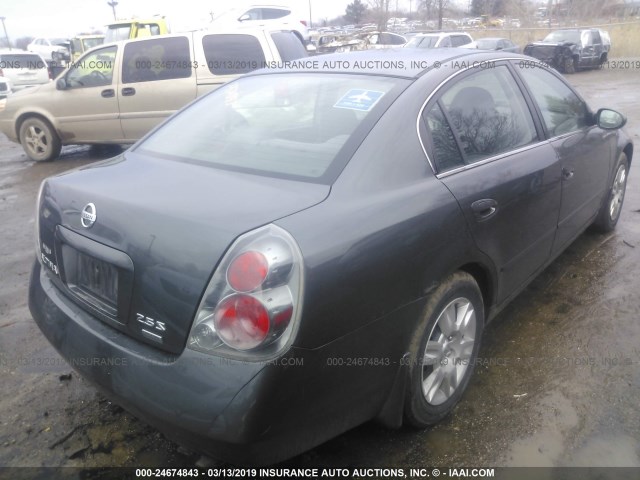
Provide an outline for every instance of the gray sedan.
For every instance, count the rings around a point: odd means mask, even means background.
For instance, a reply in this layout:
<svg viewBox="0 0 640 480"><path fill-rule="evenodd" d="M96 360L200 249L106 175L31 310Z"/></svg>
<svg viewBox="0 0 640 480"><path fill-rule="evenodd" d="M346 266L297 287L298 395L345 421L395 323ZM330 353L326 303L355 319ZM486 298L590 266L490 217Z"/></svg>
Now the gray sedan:
<svg viewBox="0 0 640 480"><path fill-rule="evenodd" d="M611 232L619 220L634 145L622 129L626 118L611 109L592 110L559 74L519 55L452 49L414 50L335 54L293 69L261 71L239 78L192 103L118 157L43 181L38 199L37 250L29 291L29 307L42 332L71 365L120 404L174 438L214 457L238 463L269 463L291 457L373 418L395 428L404 423L422 428L444 419L461 399L474 369L485 325L589 226Z"/></svg>

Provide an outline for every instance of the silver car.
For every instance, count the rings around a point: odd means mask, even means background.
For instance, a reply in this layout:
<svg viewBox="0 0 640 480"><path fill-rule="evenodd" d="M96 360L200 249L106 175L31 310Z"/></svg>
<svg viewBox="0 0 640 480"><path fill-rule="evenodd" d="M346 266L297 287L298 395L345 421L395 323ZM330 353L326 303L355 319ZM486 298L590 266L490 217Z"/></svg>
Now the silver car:
<svg viewBox="0 0 640 480"><path fill-rule="evenodd" d="M17 91L25 88L50 83L50 78L47 64L43 57L35 53L12 49L14 50L0 50L0 69L2 76L8 79L14 91Z"/></svg>

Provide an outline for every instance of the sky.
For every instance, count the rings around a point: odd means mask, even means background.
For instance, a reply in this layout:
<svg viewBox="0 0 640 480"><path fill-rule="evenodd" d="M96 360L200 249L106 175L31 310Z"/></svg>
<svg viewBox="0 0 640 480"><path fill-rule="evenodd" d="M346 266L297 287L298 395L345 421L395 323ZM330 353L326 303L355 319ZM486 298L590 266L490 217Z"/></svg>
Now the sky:
<svg viewBox="0 0 640 480"><path fill-rule="evenodd" d="M105 24L113 20L112 10L107 4L107 0L64 0L59 2L48 0L0 0L0 17L5 17L5 24L9 38L13 41L22 36L43 37L68 37L80 33L102 28ZM268 1L208 0L117 0L116 12L120 19L136 15L140 17L158 14L165 15L169 20L173 32L200 27L208 21L211 12L218 13L236 7L240 4L260 4L289 5L303 19L309 19L309 5L311 4L312 17L315 23L325 18L330 19L344 14L346 5L353 0L276 0ZM409 9L409 0L397 0L400 9ZM416 7L418 0L411 0L412 8ZM464 4L466 0L455 0Z"/></svg>

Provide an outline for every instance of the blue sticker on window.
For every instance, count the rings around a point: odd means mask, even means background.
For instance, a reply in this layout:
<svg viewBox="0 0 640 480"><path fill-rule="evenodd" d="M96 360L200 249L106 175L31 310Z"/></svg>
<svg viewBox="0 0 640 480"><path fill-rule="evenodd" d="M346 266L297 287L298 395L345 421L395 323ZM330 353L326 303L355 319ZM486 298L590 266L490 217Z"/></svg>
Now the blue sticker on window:
<svg viewBox="0 0 640 480"><path fill-rule="evenodd" d="M362 89L351 89L333 106L336 108L342 108L367 112L371 110L382 97L385 92L374 91Z"/></svg>

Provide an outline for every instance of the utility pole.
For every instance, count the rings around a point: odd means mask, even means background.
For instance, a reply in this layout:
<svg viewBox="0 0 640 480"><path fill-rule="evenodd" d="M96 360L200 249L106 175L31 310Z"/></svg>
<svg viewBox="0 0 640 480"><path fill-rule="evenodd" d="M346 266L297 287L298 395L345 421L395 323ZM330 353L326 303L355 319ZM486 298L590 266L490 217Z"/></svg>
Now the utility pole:
<svg viewBox="0 0 640 480"><path fill-rule="evenodd" d="M4 33L7 44L8 49L11 50L11 45L10 40L8 36L5 24L5 18L7 17L2 16L1 15L0 20L2 23Z"/></svg>
<svg viewBox="0 0 640 480"><path fill-rule="evenodd" d="M308 0L309 10L309 28L312 28L312 9L311 0Z"/></svg>
<svg viewBox="0 0 640 480"><path fill-rule="evenodd" d="M106 3L112 8L112 9L114 21L116 21L117 20L116 15L116 10L115 8L118 4L118 2L114 0L111 0Z"/></svg>

